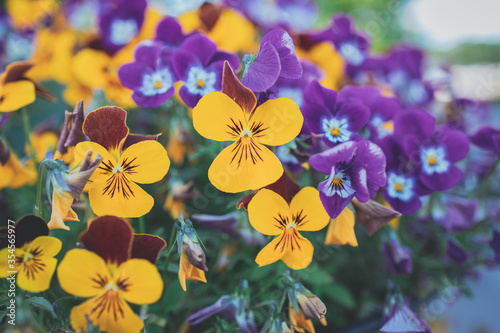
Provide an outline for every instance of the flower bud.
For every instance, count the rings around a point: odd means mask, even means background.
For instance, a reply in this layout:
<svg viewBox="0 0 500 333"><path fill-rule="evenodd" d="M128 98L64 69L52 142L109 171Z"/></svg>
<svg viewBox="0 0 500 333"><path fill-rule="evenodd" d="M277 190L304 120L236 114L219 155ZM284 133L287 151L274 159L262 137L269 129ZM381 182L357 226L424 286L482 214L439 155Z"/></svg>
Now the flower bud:
<svg viewBox="0 0 500 333"><path fill-rule="evenodd" d="M206 264L206 259L205 254L198 242L195 242L185 235L184 234L183 241L183 249L189 262L195 267L204 271L208 271Z"/></svg>

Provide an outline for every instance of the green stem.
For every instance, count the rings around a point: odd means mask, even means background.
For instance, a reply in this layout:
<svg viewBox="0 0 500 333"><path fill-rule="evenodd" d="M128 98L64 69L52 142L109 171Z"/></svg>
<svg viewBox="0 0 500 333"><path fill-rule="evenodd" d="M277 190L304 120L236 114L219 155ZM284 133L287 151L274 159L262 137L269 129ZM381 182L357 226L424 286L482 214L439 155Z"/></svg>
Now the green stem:
<svg viewBox="0 0 500 333"><path fill-rule="evenodd" d="M21 113L22 111L22 114L24 130L26 137L26 141L28 145L29 149L29 155L35 166L37 163L36 158L36 154L31 138L30 134L31 132L31 128L29 119L26 107L23 107Z"/></svg>
<svg viewBox="0 0 500 333"><path fill-rule="evenodd" d="M36 212L37 216L42 217L41 199L42 193L42 185L43 169L46 161L42 161L39 166L38 178L37 187L36 207Z"/></svg>
<svg viewBox="0 0 500 333"><path fill-rule="evenodd" d="M146 232L144 216L140 216L142 217L139 217L139 233L141 234L145 234Z"/></svg>

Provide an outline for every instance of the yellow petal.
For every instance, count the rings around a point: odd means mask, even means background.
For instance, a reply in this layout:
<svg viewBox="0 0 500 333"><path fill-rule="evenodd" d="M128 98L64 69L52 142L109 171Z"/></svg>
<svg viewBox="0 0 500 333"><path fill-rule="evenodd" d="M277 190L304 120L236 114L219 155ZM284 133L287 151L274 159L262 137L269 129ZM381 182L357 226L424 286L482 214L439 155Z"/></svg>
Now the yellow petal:
<svg viewBox="0 0 500 333"><path fill-rule="evenodd" d="M225 94L220 92L213 92L203 96L193 110L193 125L197 132L205 138L217 141L235 141L239 138L239 134L232 130L232 128L243 130L247 124L242 110L238 104Z"/></svg>
<svg viewBox="0 0 500 333"><path fill-rule="evenodd" d="M111 281L109 271L104 260L99 256L93 252L81 249L73 249L68 252L60 263L57 272L59 283L64 291L72 295L80 297L92 297L102 292L107 284Z"/></svg>
<svg viewBox="0 0 500 333"><path fill-rule="evenodd" d="M35 183L37 178L37 172L32 164L30 165L23 165L14 154L11 153L10 157L5 166L13 170L14 174L8 186L11 188L18 188L24 185L31 185Z"/></svg>
<svg viewBox="0 0 500 333"><path fill-rule="evenodd" d="M257 53L256 52L257 43L255 41L256 29L252 23L242 15L229 9L226 9L221 12L215 25L207 34L218 46L220 49L231 52Z"/></svg>
<svg viewBox="0 0 500 333"><path fill-rule="evenodd" d="M11 168L6 165L5 166L0 163L0 189L2 189L9 186L14 176L14 172Z"/></svg>
<svg viewBox="0 0 500 333"><path fill-rule="evenodd" d="M44 257L53 257L58 254L62 246L62 242L58 239L54 237L46 236L39 236L32 241L29 245L26 251L31 253L34 252L40 252L39 256Z"/></svg>
<svg viewBox="0 0 500 333"><path fill-rule="evenodd" d="M85 142L81 142L76 145L74 151L74 160L72 166L76 166L77 164L81 164L85 158L87 151L92 151L91 159L94 159L96 154L98 154L104 159L99 166L94 172L90 178L88 183L98 182L105 179L109 178L110 172L109 170L113 170L117 164L116 158L109 153L103 146L94 142L87 141Z"/></svg>
<svg viewBox="0 0 500 333"><path fill-rule="evenodd" d="M325 245L329 245L333 244L342 245L348 244L355 247L359 245L358 244L354 230L355 221L354 216L354 212L346 207L335 219L331 220L330 224L328 228L327 233L325 240Z"/></svg>
<svg viewBox="0 0 500 333"><path fill-rule="evenodd" d="M184 291L186 291L186 280L194 280L203 282L207 282L204 271L197 268L192 265L187 258L183 247L181 251L179 269L178 276L180 284Z"/></svg>
<svg viewBox="0 0 500 333"><path fill-rule="evenodd" d="M284 233L275 238L259 252L255 260L259 266L263 266L271 264L281 259L285 254L286 250L284 244Z"/></svg>
<svg viewBox="0 0 500 333"><path fill-rule="evenodd" d="M21 108L34 102L36 97L35 94L35 86L31 81L25 80L20 81L15 81L7 83L0 87L0 112L9 112L17 110Z"/></svg>
<svg viewBox="0 0 500 333"><path fill-rule="evenodd" d="M299 134L303 124L303 117L297 105L290 98L277 98L279 99L269 100L257 107L250 119L249 124L250 129L258 127L263 131L253 134L254 139L262 144L276 146L285 144L291 141Z"/></svg>
<svg viewBox="0 0 500 333"><path fill-rule="evenodd" d="M153 183L162 179L168 171L170 165L170 161L166 150L160 143L154 140L145 140L132 145L125 150L121 155L119 163L128 179L134 182L145 184Z"/></svg>
<svg viewBox="0 0 500 333"><path fill-rule="evenodd" d="M286 251L285 255L280 259L290 268L296 270L304 269L311 263L313 256L314 248L310 241L302 236L297 232L295 228L291 228L286 231L289 235L285 243Z"/></svg>
<svg viewBox="0 0 500 333"><path fill-rule="evenodd" d="M305 332L304 329L308 332L311 333L315 333L314 324L313 326L312 320L306 320L303 313L297 313L293 307L290 302L289 307L289 319L291 324L296 326L293 327L295 331L301 333Z"/></svg>
<svg viewBox="0 0 500 333"><path fill-rule="evenodd" d="M94 326L99 326L100 331L112 333L134 332L139 333L142 329L144 325L141 319L135 314L127 303L119 296L119 292L113 290L109 290L77 306L72 308L70 315L70 323L73 329L78 332L87 332L87 316Z"/></svg>
<svg viewBox="0 0 500 333"><path fill-rule="evenodd" d="M156 267L146 259L129 259L118 267L113 277L114 283L119 289L120 281L127 287L120 291L120 295L128 302L136 304L151 304L156 302L160 299L163 289L163 281Z"/></svg>
<svg viewBox="0 0 500 333"><path fill-rule="evenodd" d="M108 215L113 215L121 217L139 217L144 215L150 211L154 204L154 199L145 191L141 187L127 179L122 173L117 173L111 175L108 179L95 183L90 187L89 196L90 205L94 213L99 216Z"/></svg>
<svg viewBox="0 0 500 333"><path fill-rule="evenodd" d="M285 200L279 195L273 191L266 189L261 189L251 200L248 206L248 212L250 224L258 231L266 235L280 235L289 223L284 224L280 216L286 221L292 222L289 206Z"/></svg>
<svg viewBox="0 0 500 333"><path fill-rule="evenodd" d="M224 149L215 159L209 169L208 174L209 180L215 187L224 192L232 193L236 193L248 190L254 190L262 188L278 180L281 176L283 172L283 168L278 158L266 147L258 143L241 143L247 138L243 138L242 140L232 144Z"/></svg>
<svg viewBox="0 0 500 333"><path fill-rule="evenodd" d="M39 264L43 265L43 269L38 268L36 273L30 274L33 270L33 265L28 262L21 265L21 268L17 276L17 285L21 288L28 291L35 292L39 292L47 290L49 288L52 276L56 268L57 260L54 258L47 257L40 260Z"/></svg>
<svg viewBox="0 0 500 333"><path fill-rule="evenodd" d="M71 218L72 216L69 211L72 211L71 206L74 200L70 192L65 191L58 186L54 186L54 189L52 197L52 207L51 218L48 224L49 229L62 229L69 230L69 227L64 224L64 221L73 220L78 221L78 218L74 219ZM70 213L70 219L67 218Z"/></svg>
<svg viewBox="0 0 500 333"><path fill-rule="evenodd" d="M291 202L290 207L291 213L302 221L296 221L298 230L309 231L317 231L322 229L330 222L330 218L323 206L320 199L318 189L311 187L305 187L295 195Z"/></svg>
<svg viewBox="0 0 500 333"><path fill-rule="evenodd" d="M11 272L15 272L19 270L19 265L15 261L15 257L24 258L25 252L19 248L11 249L7 248L0 249L0 278L4 278L16 273L8 273ZM9 262L9 260L14 260L14 262ZM14 263L14 267L10 266Z"/></svg>
<svg viewBox="0 0 500 333"><path fill-rule="evenodd" d="M103 51L94 50L89 48L86 48L77 53L73 58L72 68L76 79L89 88L100 88L102 89L108 86L110 73L109 75L107 68L110 63L110 57Z"/></svg>
<svg viewBox="0 0 500 333"><path fill-rule="evenodd" d="M49 151L54 152L57 146L58 140L58 136L53 132L45 132L39 135L32 135L31 138L35 152L37 162L41 162L45 157L46 152ZM29 147L27 144L26 149L27 153L30 154Z"/></svg>

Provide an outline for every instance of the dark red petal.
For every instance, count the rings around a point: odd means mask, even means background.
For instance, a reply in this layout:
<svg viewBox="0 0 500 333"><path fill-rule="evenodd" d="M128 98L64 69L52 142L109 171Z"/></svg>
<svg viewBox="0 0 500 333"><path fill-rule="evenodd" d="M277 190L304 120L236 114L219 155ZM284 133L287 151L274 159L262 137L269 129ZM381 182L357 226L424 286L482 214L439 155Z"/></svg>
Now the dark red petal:
<svg viewBox="0 0 500 333"><path fill-rule="evenodd" d="M49 233L49 229L46 222L41 218L35 215L26 215L19 219L15 225L15 233L16 247L21 248L24 243L30 242L36 238L40 236L47 236Z"/></svg>
<svg viewBox="0 0 500 333"><path fill-rule="evenodd" d="M9 82L17 81L22 79L26 79L24 75L34 64L33 62L23 61L18 61L20 62L15 62L7 66L5 71L2 75L2 79L0 82L0 84L5 84Z"/></svg>
<svg viewBox="0 0 500 333"><path fill-rule="evenodd" d="M145 259L149 261L153 264L155 264L161 251L167 246L166 242L161 238L157 236L146 234L134 234L133 244L132 247L131 258L136 258Z"/></svg>
<svg viewBox="0 0 500 333"><path fill-rule="evenodd" d="M198 13L199 15L200 20L209 31L213 28L218 20L222 10L222 7L211 3L205 2L199 9Z"/></svg>
<svg viewBox="0 0 500 333"><path fill-rule="evenodd" d="M281 177L275 182L265 187L267 189L271 190L275 192L281 196L289 203L290 203L292 199L300 190L300 186L291 179L285 171L284 171Z"/></svg>
<svg viewBox="0 0 500 333"><path fill-rule="evenodd" d="M136 143L147 140L157 140L157 138L163 133L159 133L159 134L150 135L130 134L127 137L123 145L122 149L124 150L130 146Z"/></svg>
<svg viewBox="0 0 500 333"><path fill-rule="evenodd" d="M248 205L252 199L253 197L256 193L252 193L246 195L237 202L236 208L239 209L243 208L246 210L248 210Z"/></svg>
<svg viewBox="0 0 500 333"><path fill-rule="evenodd" d="M133 233L131 226L125 221L115 216L108 215L99 217L92 221L86 230L80 235L79 239L85 249L92 251L102 257L106 262L111 263L119 264L129 259L131 252Z"/></svg>
<svg viewBox="0 0 500 333"><path fill-rule="evenodd" d="M99 144L108 150L117 149L120 151L129 132L129 130L126 124L126 118L127 114L126 111L118 107L101 107L89 113L86 117L83 124L83 130L90 140Z"/></svg>
<svg viewBox="0 0 500 333"><path fill-rule="evenodd" d="M222 92L227 95L235 101L242 109L245 113L249 114L256 108L257 100L253 92L242 84L234 73L233 69L232 69L227 60L226 62L225 60L224 65L222 84Z"/></svg>

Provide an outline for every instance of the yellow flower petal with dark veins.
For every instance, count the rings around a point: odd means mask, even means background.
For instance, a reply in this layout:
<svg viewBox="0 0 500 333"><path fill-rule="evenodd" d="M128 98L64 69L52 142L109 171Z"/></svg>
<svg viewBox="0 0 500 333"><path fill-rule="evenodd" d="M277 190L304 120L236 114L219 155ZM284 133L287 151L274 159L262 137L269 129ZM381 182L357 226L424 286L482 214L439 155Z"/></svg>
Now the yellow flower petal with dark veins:
<svg viewBox="0 0 500 333"><path fill-rule="evenodd" d="M243 138L225 148L215 159L209 169L208 174L209 180L215 187L224 192L233 193L241 192L250 189L255 190L266 186L274 182L280 178L283 172L283 168L278 158L266 147L247 138Z"/></svg>
<svg viewBox="0 0 500 333"><path fill-rule="evenodd" d="M217 141L237 141L240 137L240 132L246 127L247 123L243 112L239 105L229 97L223 93L219 92L213 92L206 95L201 99L193 110L193 125L197 132L205 138Z"/></svg>
<svg viewBox="0 0 500 333"><path fill-rule="evenodd" d="M87 316L94 326L99 326L100 330L112 333L135 332L139 333L142 329L144 324L140 318L134 313L130 307L120 296L118 291L110 289L90 299L78 306L72 308L70 315L70 321L72 328L76 331L87 331Z"/></svg>
<svg viewBox="0 0 500 333"><path fill-rule="evenodd" d="M297 229L303 231L317 231L322 229L330 222L330 218L323 206L320 199L318 189L311 187L306 187L294 196L289 207L294 217L300 217L300 223L297 223Z"/></svg>
<svg viewBox="0 0 500 333"><path fill-rule="evenodd" d="M93 184L90 188L89 193L90 204L93 211L97 216L108 215L116 215L122 217L139 217L144 215L150 211L154 204L154 199L138 185L131 181L122 173L110 174L107 179Z"/></svg>
<svg viewBox="0 0 500 333"><path fill-rule="evenodd" d="M303 117L297 105L290 98L279 98L274 100L269 100L264 103L255 109L248 123L254 139L258 142L262 144L274 146L282 145L287 143L294 139L300 132L303 122ZM253 131L253 129L258 127L259 131Z"/></svg>
<svg viewBox="0 0 500 333"><path fill-rule="evenodd" d="M23 257L17 268L18 270L17 283L20 288L33 292L38 292L46 290L49 288L52 276L55 270L58 261L53 257L60 251L62 244L60 240L56 238L47 236L40 236L36 238L28 245ZM17 260L21 259L16 252Z"/></svg>
<svg viewBox="0 0 500 333"><path fill-rule="evenodd" d="M17 81L10 82L0 86L0 112L8 112L15 111L21 108L34 102L36 97L35 92L35 85L31 81L25 80Z"/></svg>
<svg viewBox="0 0 500 333"><path fill-rule="evenodd" d="M170 161L166 150L160 143L154 140L145 140L132 145L125 150L121 155L119 163L123 171L123 172L130 181L145 184L153 183L162 179L168 171L170 165Z"/></svg>
<svg viewBox="0 0 500 333"><path fill-rule="evenodd" d="M151 304L156 302L160 299L163 289L163 281L156 267L146 259L129 259L118 267L113 277L115 286L120 290L120 295L128 302L136 304Z"/></svg>
<svg viewBox="0 0 500 333"><path fill-rule="evenodd" d="M67 252L64 258L59 265L57 272L59 283L64 291L70 294L80 297L92 297L97 295L102 292L109 283L111 279L106 263L102 258L93 252L81 249L74 249Z"/></svg>
<svg viewBox="0 0 500 333"><path fill-rule="evenodd" d="M307 267L311 262L313 258L314 247L309 240L301 236L295 228L290 228L285 234L295 233L289 236L289 240L285 243L286 249L286 253L281 259L286 265L292 269L297 270L303 269Z"/></svg>
<svg viewBox="0 0 500 333"><path fill-rule="evenodd" d="M291 223L290 209L286 201L279 195L273 191L266 189L261 189L256 196L253 197L248 206L249 221L256 230L266 235L280 235L287 226L282 224L278 216L283 216L284 219L288 219Z"/></svg>
<svg viewBox="0 0 500 333"><path fill-rule="evenodd" d="M275 238L259 252L256 258L256 262L259 266L263 266L271 264L281 259L285 254L285 248L283 243L284 235L283 233Z"/></svg>

